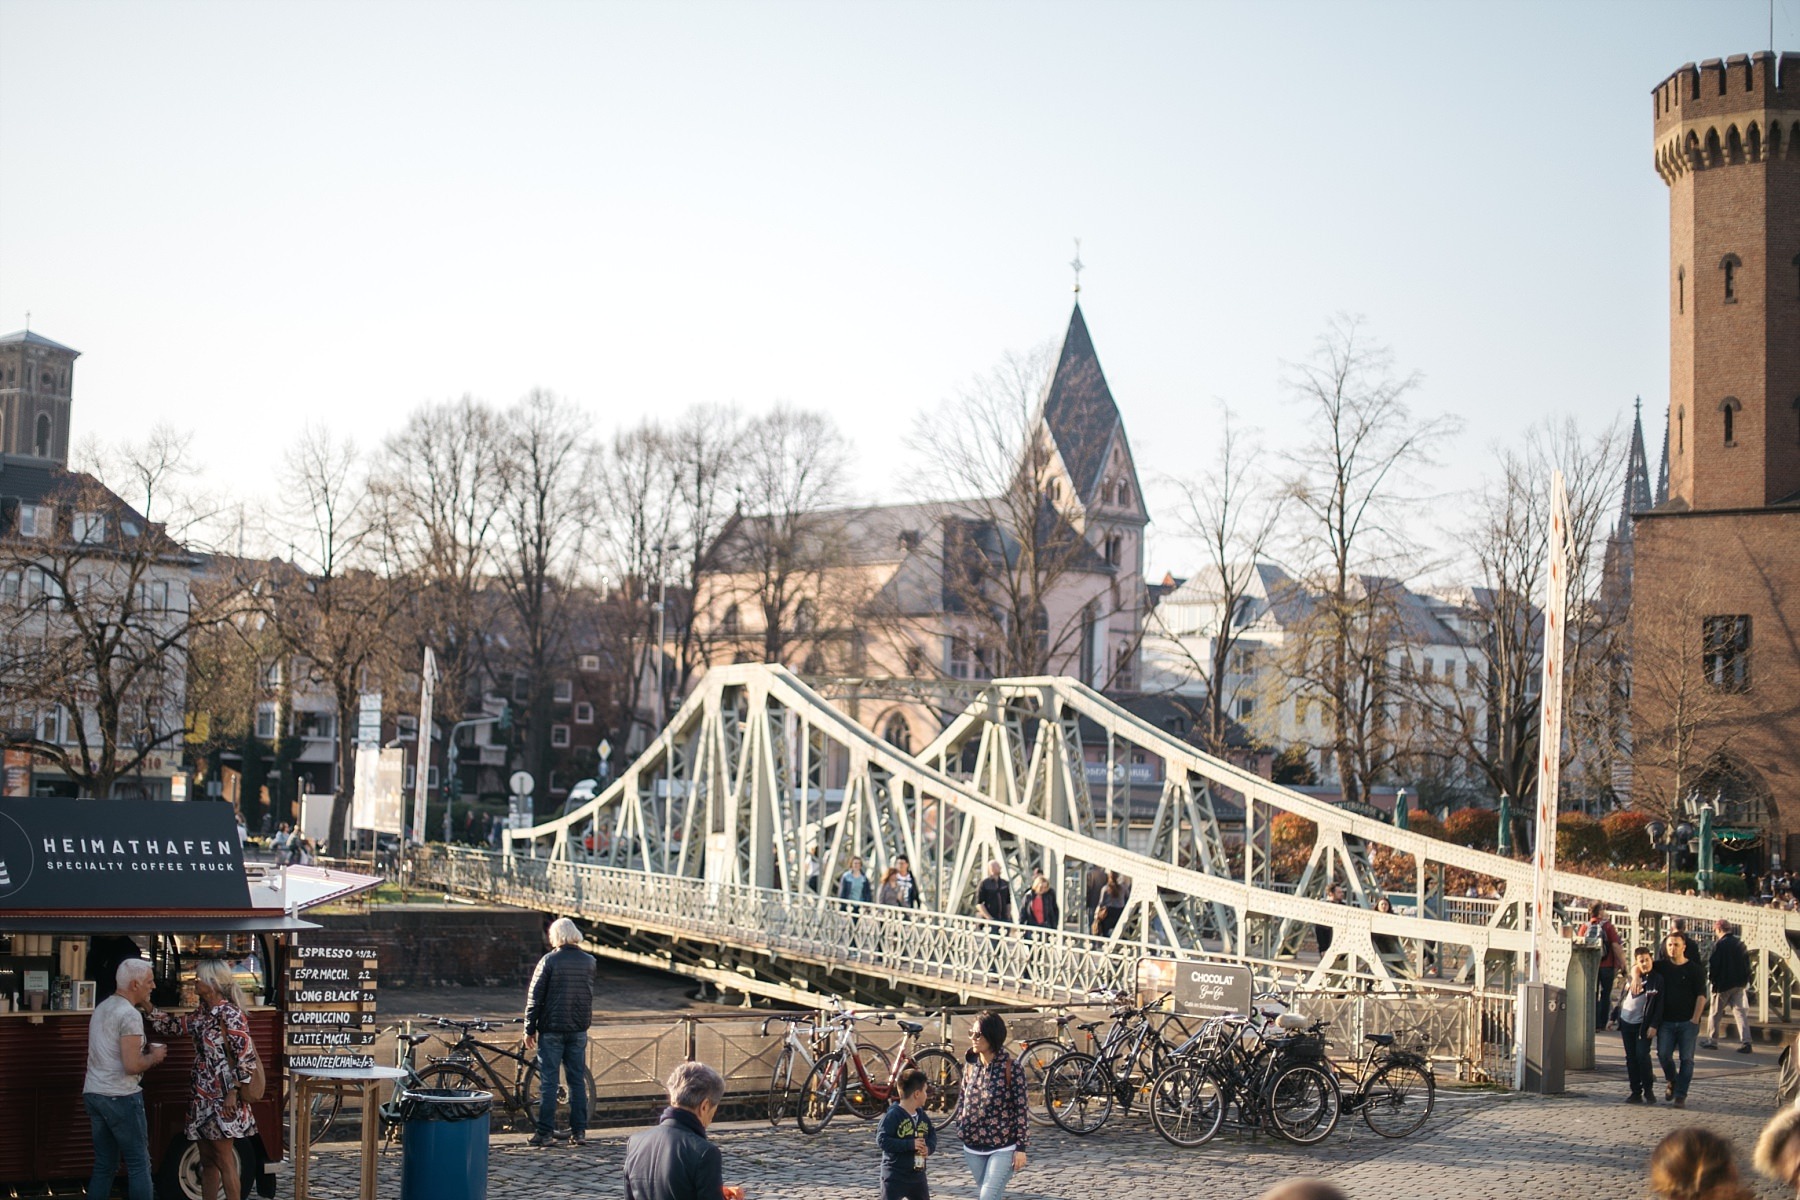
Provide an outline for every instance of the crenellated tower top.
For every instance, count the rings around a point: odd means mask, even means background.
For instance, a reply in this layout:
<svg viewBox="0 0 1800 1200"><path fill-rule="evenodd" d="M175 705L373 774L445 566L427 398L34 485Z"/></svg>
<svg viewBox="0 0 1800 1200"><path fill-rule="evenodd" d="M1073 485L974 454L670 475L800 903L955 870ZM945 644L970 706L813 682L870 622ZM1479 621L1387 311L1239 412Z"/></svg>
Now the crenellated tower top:
<svg viewBox="0 0 1800 1200"><path fill-rule="evenodd" d="M1686 64L1653 90L1655 165L1666 184L1687 173L1748 162L1800 157L1800 54L1762 52Z"/></svg>

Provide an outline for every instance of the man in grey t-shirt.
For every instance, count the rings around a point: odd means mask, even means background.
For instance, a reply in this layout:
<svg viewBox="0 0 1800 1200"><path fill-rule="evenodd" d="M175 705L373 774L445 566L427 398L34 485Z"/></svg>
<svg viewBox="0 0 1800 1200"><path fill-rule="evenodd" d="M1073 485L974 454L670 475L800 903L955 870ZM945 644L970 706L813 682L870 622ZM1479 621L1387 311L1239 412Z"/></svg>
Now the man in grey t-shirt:
<svg viewBox="0 0 1800 1200"><path fill-rule="evenodd" d="M146 1115L140 1084L141 1075L166 1057L166 1045L145 1045L143 1018L138 1007L149 1002L153 986L151 963L138 957L121 962L116 972L117 990L95 1009L89 1023L88 1067L83 1089L83 1101L90 1120L96 1162L87 1191L88 1200L103 1200L111 1194L113 1179L122 1160L127 1172L129 1200L153 1200Z"/></svg>

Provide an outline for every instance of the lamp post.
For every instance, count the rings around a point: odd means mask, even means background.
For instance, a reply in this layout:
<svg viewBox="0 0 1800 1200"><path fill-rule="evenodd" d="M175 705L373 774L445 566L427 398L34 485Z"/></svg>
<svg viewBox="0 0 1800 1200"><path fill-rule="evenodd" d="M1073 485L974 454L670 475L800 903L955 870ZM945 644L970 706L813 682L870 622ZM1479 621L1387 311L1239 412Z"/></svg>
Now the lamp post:
<svg viewBox="0 0 1800 1200"><path fill-rule="evenodd" d="M1665 891L1672 891L1672 873L1674 856L1678 848L1693 838L1695 831L1692 825L1684 821L1672 826L1660 820L1649 822L1645 830L1653 848L1661 850L1665 856Z"/></svg>

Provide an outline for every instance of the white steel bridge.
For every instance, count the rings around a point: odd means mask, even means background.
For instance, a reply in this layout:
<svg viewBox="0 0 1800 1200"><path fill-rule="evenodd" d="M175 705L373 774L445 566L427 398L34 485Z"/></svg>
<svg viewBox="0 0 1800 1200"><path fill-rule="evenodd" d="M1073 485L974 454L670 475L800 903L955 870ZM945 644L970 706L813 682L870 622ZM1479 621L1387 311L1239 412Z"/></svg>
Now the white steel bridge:
<svg viewBox="0 0 1800 1200"><path fill-rule="evenodd" d="M446 849L424 859L426 876L452 891L586 918L601 951L740 991L806 1003L826 994L876 1001L929 998L1038 1003L1078 999L1093 987L1129 984L1142 958L1203 957L1247 963L1265 985L1398 991L1510 992L1530 962L1531 863L1454 845L1316 801L1197 750L1067 677L992 680L923 752L908 754L882 741L781 666L746 664L712 668L645 753L598 797L563 816L507 835L502 854ZM1717 916L1738 923L1753 960L1759 1017L1767 1020L1772 999L1785 1009L1799 969L1800 915L1558 873L1559 905L1607 904L1628 944L1655 939L1676 920L1708 936ZM1164 779L1146 853L1119 847L1098 830L1082 740L1097 737L1109 781L1116 764L1160 760ZM1060 930L997 929L976 915L975 892L988 862L999 860L1019 900L1041 869L1064 901ZM872 877L904 854L923 895L919 910L843 904L831 885L851 855L861 855ZM1267 857L1270 823L1284 812L1316 823L1317 841L1297 885L1273 881ZM1098 868L1130 879L1128 909L1107 939L1087 934L1088 873ZM1474 872L1500 891L1499 901L1477 906L1441 896L1444 868ZM1388 854L1413 880L1394 913L1375 911L1383 893L1370 862ZM1226 798L1243 809L1242 855L1228 856L1214 802ZM1572 954L1565 947L1550 958L1548 983L1562 982ZM1349 904L1327 903L1324 890L1333 879L1348 888ZM820 847L820 889L808 885L809 848ZM1323 955L1312 949L1316 927L1333 931Z"/></svg>

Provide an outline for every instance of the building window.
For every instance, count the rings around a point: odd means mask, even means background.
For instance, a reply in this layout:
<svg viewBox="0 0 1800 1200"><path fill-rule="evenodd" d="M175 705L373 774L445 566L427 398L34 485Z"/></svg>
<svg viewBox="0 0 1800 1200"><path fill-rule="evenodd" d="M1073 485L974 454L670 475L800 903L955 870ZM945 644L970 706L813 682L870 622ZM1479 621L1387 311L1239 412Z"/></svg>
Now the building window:
<svg viewBox="0 0 1800 1200"><path fill-rule="evenodd" d="M810 599L802 599L796 607L793 619L793 630L798 633L808 633L813 631L817 624L817 612L816 607Z"/></svg>
<svg viewBox="0 0 1800 1200"><path fill-rule="evenodd" d="M18 531L21 537L49 537L52 531L53 521L53 511L49 506L26 504L21 504L18 511Z"/></svg>
<svg viewBox="0 0 1800 1200"><path fill-rule="evenodd" d="M822 654L816 649L809 652L803 661L801 674L811 676L817 676L825 674L825 663Z"/></svg>
<svg viewBox="0 0 1800 1200"><path fill-rule="evenodd" d="M739 633L741 629L741 616L739 606L735 604L728 607L723 616L720 623L721 632L728 635L734 635Z"/></svg>
<svg viewBox="0 0 1800 1200"><path fill-rule="evenodd" d="M1680 406L1677 411L1677 454L1685 453L1685 406Z"/></svg>
<svg viewBox="0 0 1800 1200"><path fill-rule="evenodd" d="M37 419L36 428L35 451L38 457L50 458L51 420L47 414L40 414Z"/></svg>
<svg viewBox="0 0 1800 1200"><path fill-rule="evenodd" d="M418 720L417 716L401 714L396 717L396 734L397 740L406 741L416 740L418 735Z"/></svg>
<svg viewBox="0 0 1800 1200"><path fill-rule="evenodd" d="M262 703L257 706L255 716L255 738L264 741L272 741L276 738L277 724L277 709L273 703Z"/></svg>
<svg viewBox="0 0 1800 1200"><path fill-rule="evenodd" d="M1236 715L1239 720L1247 718L1254 712L1257 703L1251 698L1240 698L1236 705Z"/></svg>
<svg viewBox="0 0 1800 1200"><path fill-rule="evenodd" d="M1750 687L1750 663L1751 621L1748 615L1703 617L1703 669L1706 680L1714 689L1730 692L1745 692Z"/></svg>
<svg viewBox="0 0 1800 1200"><path fill-rule="evenodd" d="M584 654L579 656L579 669L583 672L593 673L600 670L600 657L595 654Z"/></svg>
<svg viewBox="0 0 1800 1200"><path fill-rule="evenodd" d="M140 611L147 613L163 613L169 611L169 583L165 581L143 581L138 584L138 604Z"/></svg>
<svg viewBox="0 0 1800 1200"><path fill-rule="evenodd" d="M1478 686L1478 676L1477 665L1474 661L1470 661L1465 664L1465 673L1466 685L1472 688Z"/></svg>
<svg viewBox="0 0 1800 1200"><path fill-rule="evenodd" d="M912 753L912 737L909 724L902 714L895 713L883 724L882 739L904 753Z"/></svg>
<svg viewBox="0 0 1800 1200"><path fill-rule="evenodd" d="M949 676L958 679L966 679L970 677L972 657L971 646L965 638L954 637L949 640L949 650L947 667Z"/></svg>
<svg viewBox="0 0 1800 1200"><path fill-rule="evenodd" d="M1685 314L1685 267L1678 268L1677 280L1678 286L1678 314Z"/></svg>
<svg viewBox="0 0 1800 1200"><path fill-rule="evenodd" d="M551 746L558 748L565 748L569 746L571 741L570 728L566 725L556 724L551 727Z"/></svg>
<svg viewBox="0 0 1800 1200"><path fill-rule="evenodd" d="M515 674L511 682L511 697L514 702L523 703L530 699L530 680L524 673Z"/></svg>
<svg viewBox="0 0 1800 1200"><path fill-rule="evenodd" d="M593 704L586 702L580 702L575 705L574 714L574 719L577 724L587 725L593 723L594 713Z"/></svg>
<svg viewBox="0 0 1800 1200"><path fill-rule="evenodd" d="M304 738L312 740L331 740L334 734L335 722L335 714L328 712L311 711L299 713L299 734Z"/></svg>
<svg viewBox="0 0 1800 1200"><path fill-rule="evenodd" d="M553 682L553 694L554 702L561 704L568 703L572 700L572 681L565 679L558 679Z"/></svg>
<svg viewBox="0 0 1800 1200"><path fill-rule="evenodd" d="M904 676L909 677L917 677L922 674L924 667L924 653L918 646L908 646L905 651L904 662Z"/></svg>
<svg viewBox="0 0 1800 1200"><path fill-rule="evenodd" d="M1742 264L1740 259L1734 254L1728 254L1721 260L1720 267L1723 275L1724 303L1736 303L1737 298L1736 293L1737 276Z"/></svg>
<svg viewBox="0 0 1800 1200"><path fill-rule="evenodd" d="M102 542L105 536L105 516L96 513L78 512L71 517L71 536L77 543L92 544Z"/></svg>
<svg viewBox="0 0 1800 1200"><path fill-rule="evenodd" d="M1425 680L1431 680L1433 677L1433 660L1427 656L1421 659L1421 666L1420 677Z"/></svg>
<svg viewBox="0 0 1800 1200"><path fill-rule="evenodd" d="M1120 565L1123 555L1123 535L1113 534L1106 538L1104 544L1104 556L1107 563L1114 566Z"/></svg>
<svg viewBox="0 0 1800 1200"><path fill-rule="evenodd" d="M1741 407L1740 402L1734 397L1729 397L1721 402L1720 407L1723 419L1723 438L1725 446L1735 446L1735 414Z"/></svg>

